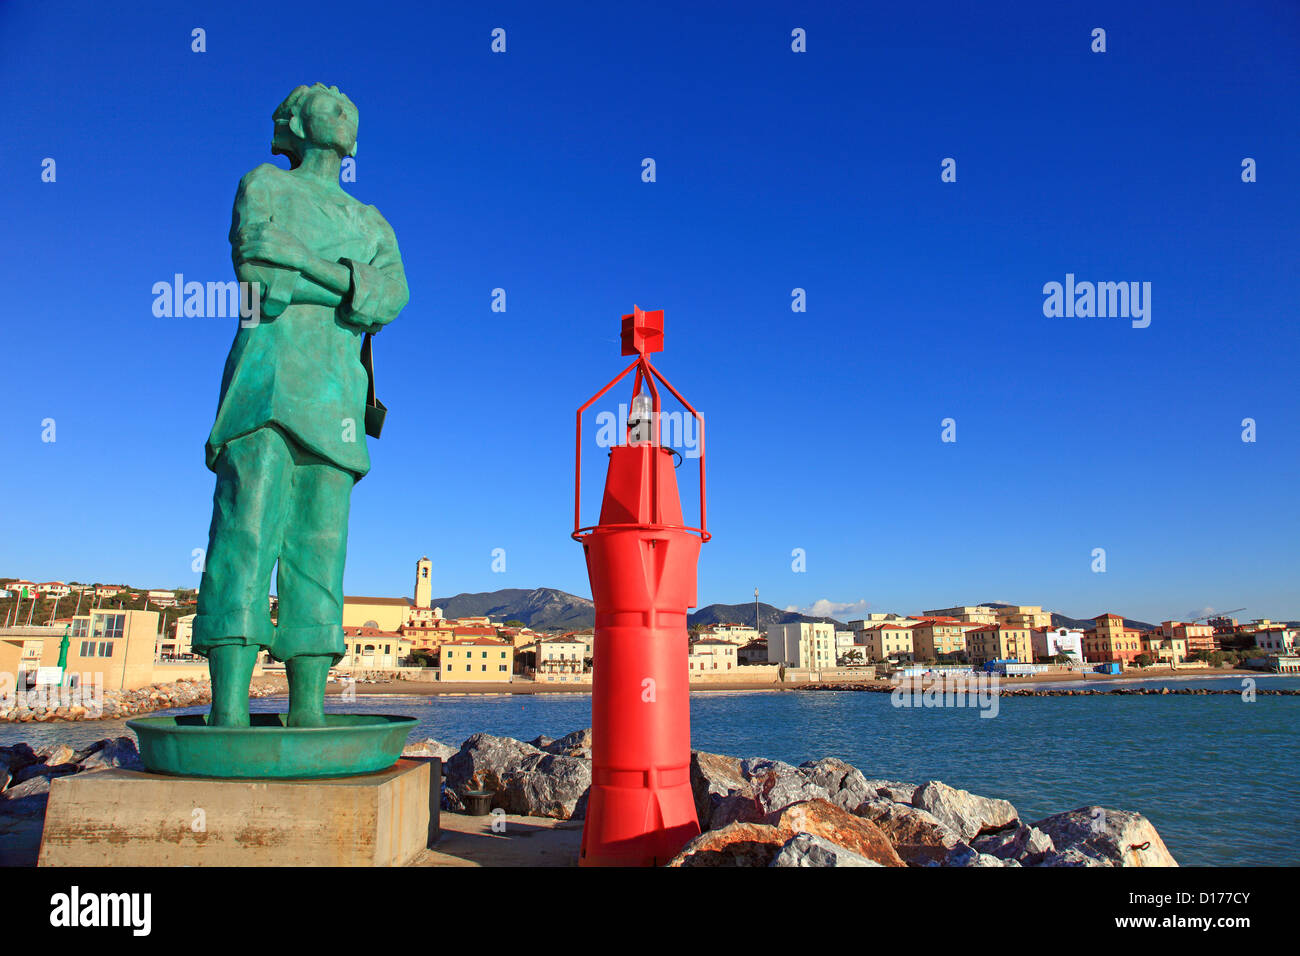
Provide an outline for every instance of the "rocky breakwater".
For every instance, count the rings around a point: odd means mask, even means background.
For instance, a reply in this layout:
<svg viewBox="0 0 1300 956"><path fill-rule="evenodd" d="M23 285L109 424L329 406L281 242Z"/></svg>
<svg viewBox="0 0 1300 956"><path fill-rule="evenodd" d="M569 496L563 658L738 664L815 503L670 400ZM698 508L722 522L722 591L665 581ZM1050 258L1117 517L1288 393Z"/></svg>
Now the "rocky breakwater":
<svg viewBox="0 0 1300 956"><path fill-rule="evenodd" d="M692 753L691 780L702 834L687 844L668 866L804 866L1113 867L1177 865L1152 824L1139 813L1090 805L1034 821L1024 820L1009 801L973 794L933 780L920 785L870 777L836 757L806 762L799 766L764 758L743 759L704 752ZM591 777L589 728L556 740L542 737L529 742L475 733L458 748L430 740L408 746L406 755L439 756L444 761L445 809L462 812L467 792L490 792L492 807L514 814L576 820L584 815Z"/></svg>
<svg viewBox="0 0 1300 956"><path fill-rule="evenodd" d="M206 705L211 701L209 680L179 679L132 690L103 691L99 696L77 688L60 688L22 692L0 698L0 721L17 722L46 722L64 720L120 719L168 709ZM257 678L250 688L250 697L259 698L287 693L287 683L282 676Z"/></svg>
<svg viewBox="0 0 1300 956"><path fill-rule="evenodd" d="M134 739L124 736L104 739L78 749L59 742L33 749L27 742L0 748L0 865L35 865L51 782L56 777L113 768L144 770Z"/></svg>

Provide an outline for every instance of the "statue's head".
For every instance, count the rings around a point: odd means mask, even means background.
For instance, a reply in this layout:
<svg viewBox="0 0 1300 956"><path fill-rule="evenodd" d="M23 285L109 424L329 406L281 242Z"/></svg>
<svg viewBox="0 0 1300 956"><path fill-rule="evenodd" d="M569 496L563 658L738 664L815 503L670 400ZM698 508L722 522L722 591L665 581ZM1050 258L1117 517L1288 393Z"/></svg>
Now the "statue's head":
<svg viewBox="0 0 1300 956"><path fill-rule="evenodd" d="M335 87L317 83L312 86L298 86L273 112L274 131L271 153L286 155L295 169L301 163L304 150L311 146L333 149L342 155L355 157L359 115L355 104Z"/></svg>

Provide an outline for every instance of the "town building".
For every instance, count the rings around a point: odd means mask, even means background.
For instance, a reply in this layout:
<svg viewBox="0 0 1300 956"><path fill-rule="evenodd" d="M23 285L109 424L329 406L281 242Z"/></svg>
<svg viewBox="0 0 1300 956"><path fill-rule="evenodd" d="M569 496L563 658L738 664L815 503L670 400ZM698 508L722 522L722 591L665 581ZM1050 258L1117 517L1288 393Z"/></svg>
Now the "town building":
<svg viewBox="0 0 1300 956"><path fill-rule="evenodd" d="M175 606L178 602L175 594L172 590L156 589L147 590L146 599L148 602L160 607L170 607Z"/></svg>
<svg viewBox="0 0 1300 956"><path fill-rule="evenodd" d="M439 680L446 682L511 682L513 673L514 646L496 638L475 637L454 640L443 644L440 649Z"/></svg>
<svg viewBox="0 0 1300 956"><path fill-rule="evenodd" d="M963 622L984 625L995 624L998 620L997 613L994 608L987 606L959 606L949 608L923 611L924 616L935 618L953 618Z"/></svg>
<svg viewBox="0 0 1300 956"><path fill-rule="evenodd" d="M1185 662L1188 658L1187 638L1180 636L1164 636L1159 628L1141 636L1142 652L1147 654L1156 663L1176 666Z"/></svg>
<svg viewBox="0 0 1300 956"><path fill-rule="evenodd" d="M187 658L195 656L192 649L193 625L196 614L190 614L178 618L174 623L170 637L164 636L159 638L157 653L159 658L163 660L179 658Z"/></svg>
<svg viewBox="0 0 1300 956"><path fill-rule="evenodd" d="M1300 641L1300 628L1290 627L1280 624L1270 624L1257 629L1254 634L1256 646L1273 654L1286 656L1295 653L1297 645Z"/></svg>
<svg viewBox="0 0 1300 956"><path fill-rule="evenodd" d="M545 682L574 682L583 680L586 669L585 663L589 653L587 644L576 636L562 636L538 640L535 644L535 657L534 676L535 680Z"/></svg>
<svg viewBox="0 0 1300 956"><path fill-rule="evenodd" d="M719 623L700 627L697 632L699 639L712 639L728 641L737 645L743 645L760 638L760 632L755 628L733 623Z"/></svg>
<svg viewBox="0 0 1300 956"><path fill-rule="evenodd" d="M713 638L707 638L695 642L691 645L688 657L688 670L691 678L732 671L738 666L737 645L731 641Z"/></svg>
<svg viewBox="0 0 1300 956"><path fill-rule="evenodd" d="M72 618L66 672L72 683L94 680L105 690L133 690L152 684L159 611L97 609ZM65 627L0 627L0 673L14 674L18 687L33 686L38 668L56 668Z"/></svg>
<svg viewBox="0 0 1300 956"><path fill-rule="evenodd" d="M819 670L836 666L835 625L825 622L794 622L785 624L775 624L767 627L768 662L794 668Z"/></svg>
<svg viewBox="0 0 1300 956"><path fill-rule="evenodd" d="M345 627L343 628L345 647L345 653L336 666L343 669L395 669L404 665L413 647L413 641L395 632L389 632L367 627Z"/></svg>
<svg viewBox="0 0 1300 956"><path fill-rule="evenodd" d="M1052 615L1040 606L1006 606L994 608L997 622L1018 628L1026 628L1030 629L1052 627Z"/></svg>
<svg viewBox="0 0 1300 956"><path fill-rule="evenodd" d="M1122 615L1104 614L1094 618L1094 628L1084 631L1084 645L1085 661L1100 663L1119 663L1121 668L1131 666L1135 658L1143 652L1141 634L1138 630L1125 627Z"/></svg>
<svg viewBox="0 0 1300 956"><path fill-rule="evenodd" d="M1175 621L1164 621L1160 625L1156 632L1164 639L1178 638L1185 642L1188 656L1201 652L1209 653L1219 649L1219 643L1216 637L1214 626L1210 624L1186 623Z"/></svg>
<svg viewBox="0 0 1300 956"><path fill-rule="evenodd" d="M915 659L912 626L889 623L877 623L859 630L855 634L856 645L861 648L867 661L879 662L888 660L899 662L911 662Z"/></svg>
<svg viewBox="0 0 1300 956"><path fill-rule="evenodd" d="M43 582L34 586L37 594L45 598L61 598L70 594L72 589L66 584L62 582L53 581L49 582Z"/></svg>
<svg viewBox="0 0 1300 956"><path fill-rule="evenodd" d="M1061 655L1069 655L1081 664L1085 660L1084 645L1084 630L1062 627L1037 628L1031 632L1034 660L1049 660Z"/></svg>
<svg viewBox="0 0 1300 956"><path fill-rule="evenodd" d="M1033 629L1002 624L986 624L967 629L965 635L967 658L970 664L977 666L994 661L1012 661L1026 664L1035 662L1031 635Z"/></svg>
<svg viewBox="0 0 1300 956"><path fill-rule="evenodd" d="M916 661L942 661L949 657L957 655L964 657L966 652L965 633L974 626L952 618L924 617L912 628L913 650Z"/></svg>

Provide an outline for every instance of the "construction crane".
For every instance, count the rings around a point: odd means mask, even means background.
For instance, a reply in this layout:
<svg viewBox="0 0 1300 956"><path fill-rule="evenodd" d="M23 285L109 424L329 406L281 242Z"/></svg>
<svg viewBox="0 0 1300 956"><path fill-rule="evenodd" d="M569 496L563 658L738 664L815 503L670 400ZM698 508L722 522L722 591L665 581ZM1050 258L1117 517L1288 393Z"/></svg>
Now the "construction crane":
<svg viewBox="0 0 1300 956"><path fill-rule="evenodd" d="M1191 621L1193 623L1214 618L1225 618L1233 614L1246 610L1247 608L1243 607L1226 611L1218 611L1198 617L1192 618Z"/></svg>

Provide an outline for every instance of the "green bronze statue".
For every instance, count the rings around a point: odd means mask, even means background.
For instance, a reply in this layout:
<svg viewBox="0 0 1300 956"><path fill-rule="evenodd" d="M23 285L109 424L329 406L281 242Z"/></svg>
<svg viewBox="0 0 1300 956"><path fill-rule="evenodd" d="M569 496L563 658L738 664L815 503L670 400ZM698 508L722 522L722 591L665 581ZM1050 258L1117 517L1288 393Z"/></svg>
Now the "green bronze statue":
<svg viewBox="0 0 1300 956"><path fill-rule="evenodd" d="M393 230L377 210L344 193L339 183L342 158L355 155L358 115L355 105L336 87L298 86L275 111L272 153L287 156L291 169L263 163L242 178L235 199L229 239L237 278L260 289L260 319L241 323L226 362L215 422L206 443L206 462L217 477L208 547L193 628L193 650L207 657L213 685L209 726L249 726L249 684L261 648L286 665L290 696L288 726L321 727L328 670L344 655L342 589L351 490L370 466L365 437L368 374L359 357L364 333L374 333L396 317L408 301L408 287ZM276 573L279 618L272 625L268 598L272 568Z"/></svg>

